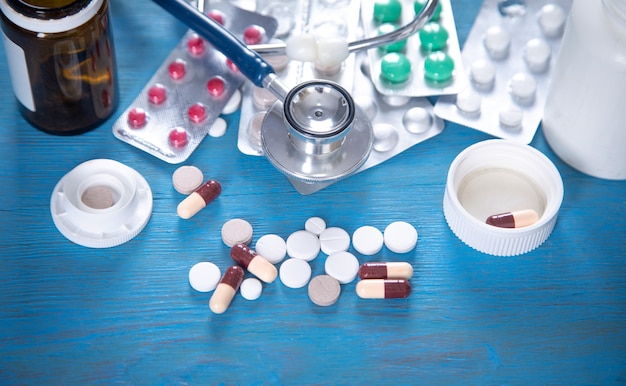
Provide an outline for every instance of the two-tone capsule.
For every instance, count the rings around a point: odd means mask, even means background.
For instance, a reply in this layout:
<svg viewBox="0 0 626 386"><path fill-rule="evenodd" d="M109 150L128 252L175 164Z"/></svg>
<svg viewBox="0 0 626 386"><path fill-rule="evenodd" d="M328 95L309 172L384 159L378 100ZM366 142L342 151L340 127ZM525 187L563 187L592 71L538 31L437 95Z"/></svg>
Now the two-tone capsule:
<svg viewBox="0 0 626 386"><path fill-rule="evenodd" d="M221 185L216 180L209 180L180 202L177 208L177 212L178 216L184 219L189 219L219 196L221 192Z"/></svg>
<svg viewBox="0 0 626 386"><path fill-rule="evenodd" d="M245 244L236 244L231 249L231 258L237 263L264 282L269 283L273 282L276 278L278 274L276 267L263 257L259 255L253 250Z"/></svg>
<svg viewBox="0 0 626 386"><path fill-rule="evenodd" d="M221 314L227 310L238 290L244 278L244 269L236 265L228 268L221 279L210 299L209 304L211 311L217 314Z"/></svg>
<svg viewBox="0 0 626 386"><path fill-rule="evenodd" d="M364 279L403 279L407 280L411 278L413 274L413 266L407 262L369 262L361 265L358 272L359 278Z"/></svg>
<svg viewBox="0 0 626 386"><path fill-rule="evenodd" d="M489 216L486 220L486 224L502 228L520 228L532 225L538 221L539 217L536 211L532 209L526 209L515 211L502 213Z"/></svg>
<svg viewBox="0 0 626 386"><path fill-rule="evenodd" d="M368 279L359 281L356 286L356 292L359 297L365 299L380 299L405 298L411 293L411 286L409 280L399 279Z"/></svg>

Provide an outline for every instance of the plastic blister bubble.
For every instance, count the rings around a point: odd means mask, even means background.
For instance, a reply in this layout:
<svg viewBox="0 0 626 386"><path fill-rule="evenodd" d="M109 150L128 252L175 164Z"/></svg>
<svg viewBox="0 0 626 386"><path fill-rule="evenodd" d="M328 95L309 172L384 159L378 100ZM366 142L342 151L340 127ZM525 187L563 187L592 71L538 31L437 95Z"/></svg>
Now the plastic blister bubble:
<svg viewBox="0 0 626 386"><path fill-rule="evenodd" d="M469 81L467 87L456 95L441 96L435 106L435 113L443 119L461 124L494 136L527 144L531 142L542 118L544 105L553 66L560 46L562 33L571 4L571 0L536 1L513 1L485 0L479 12L462 51L462 58Z"/></svg>
<svg viewBox="0 0 626 386"><path fill-rule="evenodd" d="M241 85L245 78L227 58L194 32L189 30L168 56L140 93L113 125L113 134L119 139L169 163L176 164L183 162L191 155L211 129L225 107ZM229 2L218 1L205 8L205 13L219 22L242 41L247 33L249 38L270 38L276 29L277 22L272 18L232 6Z"/></svg>

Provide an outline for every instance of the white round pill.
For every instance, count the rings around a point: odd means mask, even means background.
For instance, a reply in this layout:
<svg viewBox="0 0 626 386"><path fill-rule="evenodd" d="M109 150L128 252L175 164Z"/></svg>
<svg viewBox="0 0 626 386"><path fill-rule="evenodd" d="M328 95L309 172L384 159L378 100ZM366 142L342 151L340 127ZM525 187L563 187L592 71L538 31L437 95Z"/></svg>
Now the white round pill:
<svg viewBox="0 0 626 386"><path fill-rule="evenodd" d="M199 187L202 185L204 177L202 171L198 168L194 166L185 165L180 167L176 169L172 176L172 182L175 190L182 194L188 195L192 193Z"/></svg>
<svg viewBox="0 0 626 386"><path fill-rule="evenodd" d="M338 252L343 251L347 251L350 245L350 236L347 231L341 228L337 227L329 227L324 230L319 236L320 243L320 247L322 252L328 255Z"/></svg>
<svg viewBox="0 0 626 386"><path fill-rule="evenodd" d="M419 134L423 133L427 131L432 127L434 119L431 113L427 109L420 107L414 107L407 110L404 115L402 121L405 129L411 133L415 134Z"/></svg>
<svg viewBox="0 0 626 386"><path fill-rule="evenodd" d="M363 255L371 256L377 253L382 249L384 241L382 232L378 228L371 226L362 226L353 233L352 240L352 244L355 250Z"/></svg>
<svg viewBox="0 0 626 386"><path fill-rule="evenodd" d="M525 73L521 72L513 75L509 83L510 91L515 100L519 102L526 103L530 102L534 99L537 86L535 79L532 75Z"/></svg>
<svg viewBox="0 0 626 386"><path fill-rule="evenodd" d="M481 109L482 99L480 95L471 89L468 88L460 92L456 97L456 107L463 113L470 115L474 115L479 113Z"/></svg>
<svg viewBox="0 0 626 386"><path fill-rule="evenodd" d="M221 114L228 115L233 113L237 111L239 108L241 104L242 99L242 95L241 91L237 89L238 90L235 90L233 94L226 104L223 108Z"/></svg>
<svg viewBox="0 0 626 386"><path fill-rule="evenodd" d="M223 136L226 132L227 128L227 124L225 120L222 118L218 117L210 128L208 133L210 136L215 138Z"/></svg>
<svg viewBox="0 0 626 386"><path fill-rule="evenodd" d="M417 242L418 236L417 230L409 223L402 221L396 221L388 225L385 229L383 234L385 246L394 253L406 253L412 250L415 246Z"/></svg>
<svg viewBox="0 0 626 386"><path fill-rule="evenodd" d="M521 126L523 119L523 111L517 106L511 104L507 104L500 109L499 114L499 120L501 125L505 127L510 129L514 128L518 128Z"/></svg>
<svg viewBox="0 0 626 386"><path fill-rule="evenodd" d="M253 233L253 229L250 223L245 220L238 218L232 219L223 224L221 231L223 241L229 248L237 244L249 244L252 238Z"/></svg>
<svg viewBox="0 0 626 386"><path fill-rule="evenodd" d="M492 59L499 60L504 58L508 55L511 39L510 33L506 30L500 26L493 26L487 29L483 42L488 54Z"/></svg>
<svg viewBox="0 0 626 386"><path fill-rule="evenodd" d="M305 230L306 230L315 235L320 235L326 228L326 222L320 217L312 217L308 219L307 219L305 223Z"/></svg>
<svg viewBox="0 0 626 386"><path fill-rule="evenodd" d="M496 71L495 66L489 60L478 59L473 62L470 66L470 78L475 85L482 89L486 89L492 87L495 81Z"/></svg>
<svg viewBox="0 0 626 386"><path fill-rule="evenodd" d="M320 251L321 247L319 238L314 234L305 230L301 230L293 233L288 237L286 241L287 255L293 258L310 261L316 258Z"/></svg>
<svg viewBox="0 0 626 386"><path fill-rule="evenodd" d="M357 276L359 268L359 261L352 253L345 251L339 252L329 255L325 262L325 273L339 281L342 284L347 284L353 281Z"/></svg>
<svg viewBox="0 0 626 386"><path fill-rule="evenodd" d="M566 14L562 7L556 4L546 4L541 9L538 22L544 35L548 37L559 37L563 32L566 21Z"/></svg>
<svg viewBox="0 0 626 386"><path fill-rule="evenodd" d="M247 300L256 300L261 296L262 292L262 285L261 281L255 278L250 277L243 280L240 286L240 292L243 298Z"/></svg>
<svg viewBox="0 0 626 386"><path fill-rule="evenodd" d="M221 278L221 271L213 262L201 262L194 265L189 271L189 283L193 289L199 292L209 292L214 290L217 286Z"/></svg>
<svg viewBox="0 0 626 386"><path fill-rule="evenodd" d="M280 262L285 258L287 250L286 244L285 240L281 237L275 234L266 234L258 239L255 245L255 251L271 263L276 264Z"/></svg>
<svg viewBox="0 0 626 386"><path fill-rule="evenodd" d="M310 280L312 272L311 268L308 262L304 260L295 258L291 258L284 261L279 268L279 278L284 285L290 288L300 288L305 286Z"/></svg>
<svg viewBox="0 0 626 386"><path fill-rule="evenodd" d="M373 126L373 132L374 138L373 149L378 152L386 152L391 150L398 144L399 140L399 135L397 129L393 125L385 123L378 123Z"/></svg>
<svg viewBox="0 0 626 386"><path fill-rule="evenodd" d="M526 44L524 51L524 59L528 67L531 71L540 73L546 71L548 67L551 54L551 49L547 42L542 39L535 38L528 41Z"/></svg>

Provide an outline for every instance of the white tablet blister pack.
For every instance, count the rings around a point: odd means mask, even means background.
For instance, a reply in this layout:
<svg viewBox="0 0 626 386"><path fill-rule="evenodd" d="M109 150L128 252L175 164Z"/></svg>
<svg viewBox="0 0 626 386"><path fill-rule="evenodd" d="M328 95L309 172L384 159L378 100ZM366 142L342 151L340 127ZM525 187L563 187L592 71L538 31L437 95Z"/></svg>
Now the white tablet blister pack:
<svg viewBox="0 0 626 386"><path fill-rule="evenodd" d="M289 5L280 0L257 0L256 11L276 19L279 24L274 38L284 41L306 34L310 34L319 40L340 38L351 42L358 38L360 0L298 0ZM338 68L320 68L319 64L313 61L307 62L292 60L286 55L267 55L263 58L271 64L282 82L289 88L308 80L321 79L330 80L339 84L351 93L353 88L355 65L354 55L349 55ZM260 124L264 115L276 101L276 97L267 90L246 82L242 89L243 94L238 141L238 147L241 152L248 155L263 155L260 137Z"/></svg>
<svg viewBox="0 0 626 386"><path fill-rule="evenodd" d="M177 164L185 161L193 152L210 131L213 125L225 109L234 111L239 105L237 98L241 98L239 88L245 79L235 66L226 57L193 31L189 30L169 55L133 102L121 115L113 126L113 134L119 139L171 164ZM235 7L226 1L212 1L206 12L208 16L219 22L236 36L249 44L255 44L267 41L274 33L278 25L275 19ZM235 108L227 107L233 103L237 104Z"/></svg>
<svg viewBox="0 0 626 386"><path fill-rule="evenodd" d="M371 80L379 92L386 95L415 96L431 96L457 93L466 87L467 80L461 59L461 52L451 5L449 0L439 0L431 19L423 28L405 40L368 51L371 68ZM426 4L427 0L364 0L362 4L361 17L365 36L374 36L389 32L412 21Z"/></svg>
<svg viewBox="0 0 626 386"><path fill-rule="evenodd" d="M468 71L469 85L457 94L440 97L435 106L435 113L440 117L500 138L513 140L526 144L532 141L542 117L551 74L559 48L568 13L572 0L525 1L519 0L485 0L479 12L462 51L463 64Z"/></svg>

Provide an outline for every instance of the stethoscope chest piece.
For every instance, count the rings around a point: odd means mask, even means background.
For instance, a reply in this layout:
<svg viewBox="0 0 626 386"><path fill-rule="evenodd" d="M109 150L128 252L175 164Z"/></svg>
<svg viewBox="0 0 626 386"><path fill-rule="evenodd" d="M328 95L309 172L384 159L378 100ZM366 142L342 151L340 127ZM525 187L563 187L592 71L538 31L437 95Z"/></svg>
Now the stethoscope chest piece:
<svg viewBox="0 0 626 386"><path fill-rule="evenodd" d="M276 102L265 117L261 130L261 139L264 152L271 163L280 171L288 177L307 183L334 182L355 172L367 159L372 148L373 140L372 126L365 113L358 108L347 91L337 84L326 81L309 81L296 86L286 96L283 103Z"/></svg>

